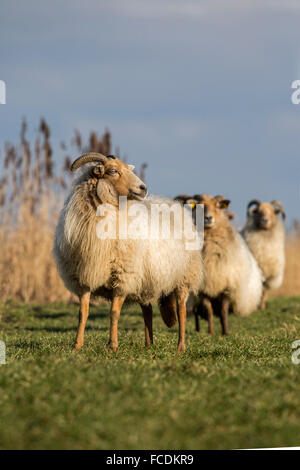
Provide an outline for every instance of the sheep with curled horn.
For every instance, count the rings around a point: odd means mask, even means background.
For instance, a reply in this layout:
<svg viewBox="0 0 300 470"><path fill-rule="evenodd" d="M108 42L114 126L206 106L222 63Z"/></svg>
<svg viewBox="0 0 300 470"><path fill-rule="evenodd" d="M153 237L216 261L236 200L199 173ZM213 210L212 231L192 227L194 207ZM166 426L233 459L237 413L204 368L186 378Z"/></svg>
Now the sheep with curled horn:
<svg viewBox="0 0 300 470"><path fill-rule="evenodd" d="M224 211L228 208L230 201L222 196L213 197L207 194L194 195L198 204L204 205L204 244L202 253L205 273L205 279L198 298L194 298L192 309L195 316L196 330L199 331L199 314L206 310L208 317L208 330L210 334L214 334L213 325L214 312L218 314L221 320L222 334L229 335L228 318L229 309L239 316L247 316L257 308L262 294L262 274L255 260L242 237L237 232L230 222Z"/></svg>
<svg viewBox="0 0 300 470"><path fill-rule="evenodd" d="M281 214L282 220L286 221L286 215L282 204L278 201L274 200L269 203L254 199L249 202L247 209L247 218L245 226L242 230L241 233L262 271L264 276L263 292L259 308L264 311L265 307L267 294L269 290L278 288L282 283L284 273L285 261L285 232L283 224L278 216Z"/></svg>
<svg viewBox="0 0 300 470"><path fill-rule="evenodd" d="M118 228L122 217L127 217L128 222L138 222L140 227L148 226L152 207L163 203L169 207L174 205L173 201L156 197L146 198L147 189L145 185L133 172L133 167L112 156L106 156L95 153L89 153L77 158L70 168L74 171L88 163L93 165L85 168L75 182L61 212L56 232L53 252L59 272L67 288L78 296L80 301L79 321L75 349L79 350L83 346L85 325L88 317L90 297L102 297L111 301L109 347L115 352L118 347L117 333L119 316L124 302L136 302L140 304L143 313L145 326L145 342L147 346L153 342L152 327L152 302L158 302L163 320L168 327L174 326L178 318L179 330L178 351L185 351L185 332L186 300L189 292L198 290L201 285L203 268L200 251L186 250L186 239L183 232L181 239L152 238L147 231L146 237L124 237L117 233L108 237L99 237L97 233L99 220L97 209L105 209L105 221L115 220ZM142 209L138 215L131 210L138 201ZM119 201L120 196L127 196L127 206L124 208ZM178 204L181 217L186 210Z"/></svg>

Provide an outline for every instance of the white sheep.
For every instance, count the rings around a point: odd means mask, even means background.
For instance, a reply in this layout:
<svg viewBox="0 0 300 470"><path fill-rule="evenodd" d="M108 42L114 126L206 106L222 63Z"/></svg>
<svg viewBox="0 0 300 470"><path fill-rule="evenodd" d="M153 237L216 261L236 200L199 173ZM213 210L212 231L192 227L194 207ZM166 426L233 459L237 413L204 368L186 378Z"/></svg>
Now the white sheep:
<svg viewBox="0 0 300 470"><path fill-rule="evenodd" d="M146 345L152 344L152 302L159 302L162 318L169 327L174 325L178 316L179 330L178 351L185 351L185 335L186 301L189 292L198 290L202 281L202 264L200 250L192 251L186 249L186 240L183 232L181 239L166 239L162 238L154 239L148 236L144 239L121 238L118 234L115 238L99 238L96 232L99 221L96 211L100 207L105 208L107 217L117 218L117 227L124 215L119 205L119 196L127 196L128 200L127 210L139 200L146 212L138 215L140 227L146 224L153 204L175 204L159 198L145 199L147 188L133 172L133 167L112 156L105 157L99 154L91 153L79 157L72 165L73 171L86 163L93 162L98 164L85 170L75 182L62 210L57 228L54 246L54 255L59 272L67 288L79 296L80 302L79 322L75 348L79 349L83 346L85 325L88 317L90 296L100 296L111 300L109 347L115 352L118 346L117 329L121 309L124 302L138 302L141 306L144 316ZM182 216L186 212L186 216L192 218L178 202Z"/></svg>
<svg viewBox="0 0 300 470"><path fill-rule="evenodd" d="M204 244L202 253L205 273L205 280L198 301L193 307L196 323L196 330L199 331L199 325L198 314L205 308L208 314L209 328L209 333L213 335L213 317L214 311L218 310L221 318L222 331L225 335L229 334L228 321L228 315L229 309L239 316L246 316L256 309L260 300L262 292L262 274L255 260L242 237L236 232L224 210L228 207L230 201L221 196L213 197L207 194L197 195L197 203L204 205Z"/></svg>
<svg viewBox="0 0 300 470"><path fill-rule="evenodd" d="M275 200L270 203L253 200L249 202L247 209L247 219L246 224L241 233L264 275L263 292L259 308L264 310L268 290L278 288L282 283L284 273L285 261L285 232L284 227L278 216L281 213L283 220L287 219L282 204Z"/></svg>

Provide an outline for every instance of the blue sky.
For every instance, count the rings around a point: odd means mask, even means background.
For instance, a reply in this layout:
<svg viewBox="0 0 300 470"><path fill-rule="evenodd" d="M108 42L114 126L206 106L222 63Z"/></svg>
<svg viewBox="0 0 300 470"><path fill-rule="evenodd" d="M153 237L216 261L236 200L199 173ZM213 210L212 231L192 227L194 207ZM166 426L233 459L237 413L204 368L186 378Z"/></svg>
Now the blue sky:
<svg viewBox="0 0 300 470"><path fill-rule="evenodd" d="M102 133L106 126L111 130L114 144L120 146L121 152L129 155L129 162L138 165L148 161L147 183L151 192L173 196L179 193L221 193L232 200L232 208L243 222L246 204L252 197L263 200L280 199L284 204L289 218L300 218L300 161L299 157L300 125L300 107L291 103L291 82L300 78L300 2L296 0L226 0L207 1L177 0L71 0L44 2L29 0L1 1L0 14L0 79L7 83L7 105L0 105L0 147L7 141L17 141L22 117L27 117L31 133L35 132L40 117L44 116L52 128L52 142L69 141L76 127L86 136L92 128Z"/></svg>

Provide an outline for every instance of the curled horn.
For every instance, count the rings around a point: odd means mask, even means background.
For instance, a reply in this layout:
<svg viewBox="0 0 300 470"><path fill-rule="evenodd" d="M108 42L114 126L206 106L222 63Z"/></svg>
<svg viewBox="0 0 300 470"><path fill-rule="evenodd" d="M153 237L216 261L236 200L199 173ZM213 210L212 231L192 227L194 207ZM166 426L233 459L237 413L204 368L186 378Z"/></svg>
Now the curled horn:
<svg viewBox="0 0 300 470"><path fill-rule="evenodd" d="M271 204L275 207L277 207L280 211L282 215L282 219L285 221L286 220L286 216L283 206L279 201L275 200L271 201Z"/></svg>
<svg viewBox="0 0 300 470"><path fill-rule="evenodd" d="M260 205L260 201L258 200L252 200L248 203L247 210L247 215L250 215L250 211L251 213L250 208L254 205L258 206Z"/></svg>
<svg viewBox="0 0 300 470"><path fill-rule="evenodd" d="M173 199L176 201L178 201L184 203L186 202L186 200L190 199L190 196L189 196L185 194L181 194L177 196Z"/></svg>
<svg viewBox="0 0 300 470"><path fill-rule="evenodd" d="M75 171L76 170L83 165L90 162L99 162L103 163L103 164L107 162L107 157L99 153L93 152L89 152L91 153L84 154L79 157L72 163L71 167L71 171Z"/></svg>

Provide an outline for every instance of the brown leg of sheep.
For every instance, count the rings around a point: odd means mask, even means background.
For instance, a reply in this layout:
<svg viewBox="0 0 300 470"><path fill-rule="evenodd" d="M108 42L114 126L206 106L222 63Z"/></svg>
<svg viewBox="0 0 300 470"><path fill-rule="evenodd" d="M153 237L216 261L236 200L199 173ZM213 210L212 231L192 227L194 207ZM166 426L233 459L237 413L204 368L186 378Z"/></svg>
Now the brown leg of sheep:
<svg viewBox="0 0 300 470"><path fill-rule="evenodd" d="M266 299L267 295L267 291L264 287L263 291L259 306L258 305L258 309L263 311L264 309L265 311L266 305Z"/></svg>
<svg viewBox="0 0 300 470"><path fill-rule="evenodd" d="M203 300L203 304L205 307L207 311L208 317L208 332L210 335L214 335L215 334L214 332L213 321L214 313L211 301L207 298L204 298Z"/></svg>
<svg viewBox="0 0 300 470"><path fill-rule="evenodd" d="M179 326L179 336L178 341L177 352L185 352L186 349L185 344L185 337L186 315L186 302L188 295L184 292L180 292L176 295L177 299L177 314Z"/></svg>
<svg viewBox="0 0 300 470"><path fill-rule="evenodd" d="M122 306L125 300L125 296L114 296L112 300L110 312L110 333L108 345L108 348L114 350L112 351L116 352L118 348L118 322L120 315Z"/></svg>
<svg viewBox="0 0 300 470"><path fill-rule="evenodd" d="M153 345L153 339L152 320L152 315L153 317L152 310L152 306L151 304L147 305L143 305L141 304L140 303L143 314L145 327L145 345L146 347L151 345L152 343Z"/></svg>
<svg viewBox="0 0 300 470"><path fill-rule="evenodd" d="M229 303L229 298L228 300L225 296L222 300L221 305L221 316L222 334L225 335L229 335L228 319Z"/></svg>
<svg viewBox="0 0 300 470"><path fill-rule="evenodd" d="M85 328L89 312L90 292L91 291L87 290L79 297L80 302L79 319L76 341L74 346L75 350L80 350L84 343L84 336Z"/></svg>

